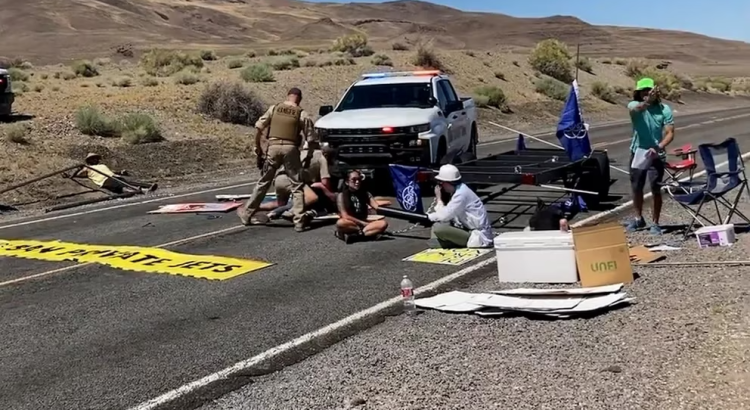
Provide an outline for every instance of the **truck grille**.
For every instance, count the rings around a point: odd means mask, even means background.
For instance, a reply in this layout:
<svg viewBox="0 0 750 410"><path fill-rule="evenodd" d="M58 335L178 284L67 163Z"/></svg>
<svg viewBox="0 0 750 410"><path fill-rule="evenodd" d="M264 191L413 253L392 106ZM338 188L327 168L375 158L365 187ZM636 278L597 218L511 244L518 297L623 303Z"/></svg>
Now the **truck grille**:
<svg viewBox="0 0 750 410"><path fill-rule="evenodd" d="M328 135L335 136L368 136L385 135L408 134L413 127L395 127L391 132L387 133L383 132L382 128L342 129L328 129Z"/></svg>
<svg viewBox="0 0 750 410"><path fill-rule="evenodd" d="M368 144L357 144L355 145L344 145L340 146L339 153L340 155L355 154L386 154L391 153L387 146L380 144L375 145L375 144L370 145Z"/></svg>

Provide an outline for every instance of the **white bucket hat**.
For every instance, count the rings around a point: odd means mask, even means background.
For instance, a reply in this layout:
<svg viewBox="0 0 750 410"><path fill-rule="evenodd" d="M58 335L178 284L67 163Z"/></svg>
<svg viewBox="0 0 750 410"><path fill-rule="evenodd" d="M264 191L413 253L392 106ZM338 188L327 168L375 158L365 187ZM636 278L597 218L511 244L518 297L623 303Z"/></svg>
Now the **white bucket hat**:
<svg viewBox="0 0 750 410"><path fill-rule="evenodd" d="M440 167L438 174L435 178L437 181L444 182L455 182L461 180L461 175L457 167L453 165L447 164Z"/></svg>

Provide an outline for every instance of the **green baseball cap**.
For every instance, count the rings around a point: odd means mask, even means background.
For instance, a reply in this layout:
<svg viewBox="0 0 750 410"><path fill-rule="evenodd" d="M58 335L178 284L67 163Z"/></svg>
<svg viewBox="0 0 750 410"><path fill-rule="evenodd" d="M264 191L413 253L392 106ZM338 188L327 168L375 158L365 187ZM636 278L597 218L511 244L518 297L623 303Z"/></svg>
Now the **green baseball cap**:
<svg viewBox="0 0 750 410"><path fill-rule="evenodd" d="M636 86L636 90L651 89L653 89L655 86L654 80L650 78L643 78L638 81Z"/></svg>

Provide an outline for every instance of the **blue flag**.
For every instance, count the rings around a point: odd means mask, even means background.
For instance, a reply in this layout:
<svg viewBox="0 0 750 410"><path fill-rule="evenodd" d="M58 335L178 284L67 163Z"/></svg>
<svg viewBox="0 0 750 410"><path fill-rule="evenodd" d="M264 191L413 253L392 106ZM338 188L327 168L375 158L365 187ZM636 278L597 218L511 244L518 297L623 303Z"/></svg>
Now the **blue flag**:
<svg viewBox="0 0 750 410"><path fill-rule="evenodd" d="M393 182L396 198L402 209L406 211L423 214L424 211L419 184L417 178L419 168L410 166L391 164L389 167Z"/></svg>
<svg viewBox="0 0 750 410"><path fill-rule="evenodd" d="M517 141L516 148L516 153L518 153L527 149L525 142L525 140L523 134L519 134Z"/></svg>
<svg viewBox="0 0 750 410"><path fill-rule="evenodd" d="M563 108L557 128L556 136L572 161L576 161L591 154L592 150L588 132L587 126L584 122L580 108L578 94L578 86L575 80L571 87L570 93Z"/></svg>

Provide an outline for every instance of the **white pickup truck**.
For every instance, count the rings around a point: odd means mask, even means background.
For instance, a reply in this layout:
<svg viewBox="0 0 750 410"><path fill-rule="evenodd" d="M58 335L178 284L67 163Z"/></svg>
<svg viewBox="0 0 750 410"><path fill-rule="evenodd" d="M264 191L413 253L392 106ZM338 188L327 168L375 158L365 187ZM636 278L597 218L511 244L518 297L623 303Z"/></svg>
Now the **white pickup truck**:
<svg viewBox="0 0 750 410"><path fill-rule="evenodd" d="M14 94L12 90L9 72L4 69L0 69L0 120L1 120L10 116L12 112L12 105L14 101Z"/></svg>
<svg viewBox="0 0 750 410"><path fill-rule="evenodd" d="M447 76L438 71L416 71L366 74L350 86L336 106L321 106L315 127L324 147L330 148L333 154L330 158L336 177L351 169L359 169L371 177L379 171L387 171L388 164L403 164L423 167L428 172L446 163L456 163L475 158L478 141L476 109L472 99L459 97Z"/></svg>

